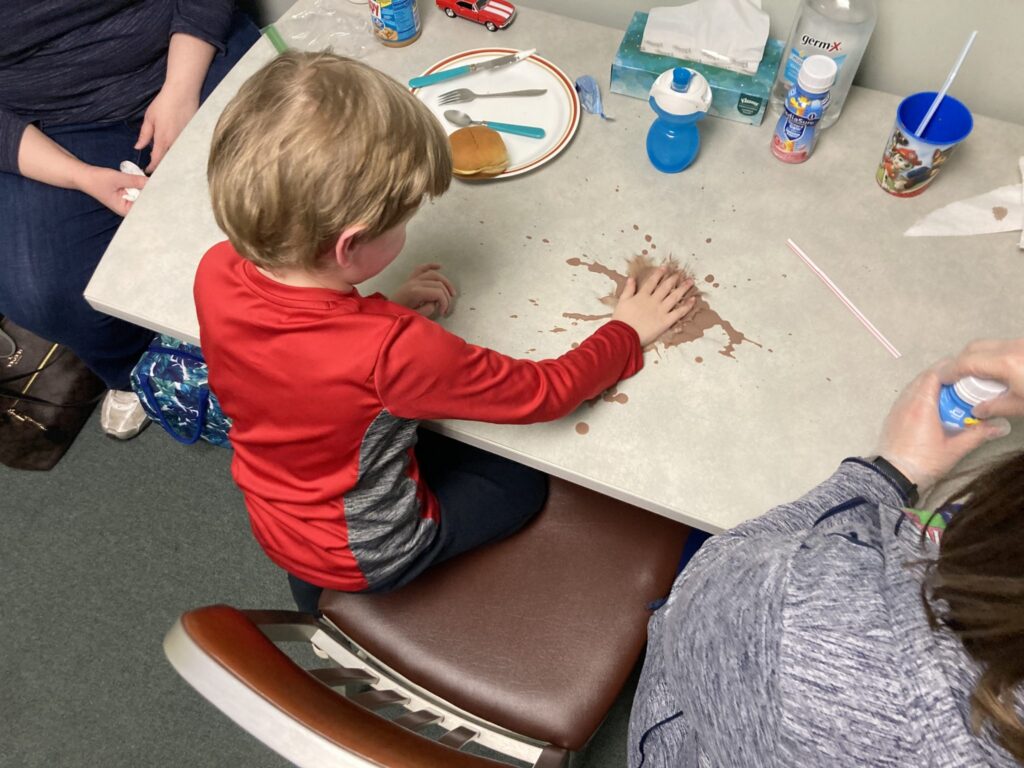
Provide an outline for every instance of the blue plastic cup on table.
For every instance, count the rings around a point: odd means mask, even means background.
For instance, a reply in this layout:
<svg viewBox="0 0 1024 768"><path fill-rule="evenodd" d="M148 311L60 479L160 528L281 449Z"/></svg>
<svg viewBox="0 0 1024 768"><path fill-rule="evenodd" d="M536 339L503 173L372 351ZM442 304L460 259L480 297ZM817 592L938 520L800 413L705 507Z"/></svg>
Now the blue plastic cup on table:
<svg viewBox="0 0 1024 768"><path fill-rule="evenodd" d="M937 92L922 92L907 97L898 105L895 126L886 145L881 163L876 173L876 179L884 191L899 197L911 197L922 193L939 172L957 145L969 135L973 127L973 118L968 108L961 102L953 97L946 95L929 121L921 137L914 133L936 97Z"/></svg>

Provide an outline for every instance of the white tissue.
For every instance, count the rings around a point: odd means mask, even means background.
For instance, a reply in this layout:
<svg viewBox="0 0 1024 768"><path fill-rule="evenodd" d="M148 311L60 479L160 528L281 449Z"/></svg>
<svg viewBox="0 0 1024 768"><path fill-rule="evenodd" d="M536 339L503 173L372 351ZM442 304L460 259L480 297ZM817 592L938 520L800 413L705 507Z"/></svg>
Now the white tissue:
<svg viewBox="0 0 1024 768"><path fill-rule="evenodd" d="M131 161L122 161L118 169L123 173L142 176L146 175L144 171ZM135 202L138 198L142 190L138 188L126 188L123 195L123 199L130 202Z"/></svg>
<svg viewBox="0 0 1024 768"><path fill-rule="evenodd" d="M905 232L905 236L959 236L995 233L1021 230L1022 234L1019 247L1024 251L1024 155L1018 159L1023 183L1007 185L976 196L955 202L933 211L918 221Z"/></svg>
<svg viewBox="0 0 1024 768"><path fill-rule="evenodd" d="M760 0L695 0L683 6L651 8L641 46L642 51L703 63L746 74L756 73L764 51L769 32L770 20L768 14L761 10Z"/></svg>

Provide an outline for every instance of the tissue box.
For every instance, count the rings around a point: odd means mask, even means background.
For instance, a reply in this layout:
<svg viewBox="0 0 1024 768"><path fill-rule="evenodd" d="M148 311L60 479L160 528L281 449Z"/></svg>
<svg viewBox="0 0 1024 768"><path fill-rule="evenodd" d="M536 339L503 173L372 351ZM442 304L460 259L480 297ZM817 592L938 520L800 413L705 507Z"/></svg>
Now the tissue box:
<svg viewBox="0 0 1024 768"><path fill-rule="evenodd" d="M668 56L645 53L640 49L648 14L643 12L635 12L612 64L610 88L612 92L647 100L654 81L664 71L679 66L685 66L702 74L709 81L713 96L709 111L711 115L754 125L762 123L784 47L782 40L769 39L757 73L753 75L742 74L709 65L681 60Z"/></svg>

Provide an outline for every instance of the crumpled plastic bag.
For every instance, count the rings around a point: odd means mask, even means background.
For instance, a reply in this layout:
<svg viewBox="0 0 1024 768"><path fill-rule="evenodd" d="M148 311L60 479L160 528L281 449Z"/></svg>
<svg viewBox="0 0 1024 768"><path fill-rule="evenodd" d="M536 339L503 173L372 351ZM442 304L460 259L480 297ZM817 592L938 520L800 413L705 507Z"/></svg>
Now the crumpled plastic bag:
<svg viewBox="0 0 1024 768"><path fill-rule="evenodd" d="M606 115L603 111L602 99L599 85L593 76L585 75L578 78L575 82L575 88L580 98L581 104L584 110L590 113L600 115L603 119L611 121L614 119Z"/></svg>
<svg viewBox="0 0 1024 768"><path fill-rule="evenodd" d="M365 57L376 45L373 34L369 10L365 2L352 3L347 0L315 0L310 6L289 16L282 17L275 26L289 47L310 51L322 51L327 49L336 54L356 59Z"/></svg>

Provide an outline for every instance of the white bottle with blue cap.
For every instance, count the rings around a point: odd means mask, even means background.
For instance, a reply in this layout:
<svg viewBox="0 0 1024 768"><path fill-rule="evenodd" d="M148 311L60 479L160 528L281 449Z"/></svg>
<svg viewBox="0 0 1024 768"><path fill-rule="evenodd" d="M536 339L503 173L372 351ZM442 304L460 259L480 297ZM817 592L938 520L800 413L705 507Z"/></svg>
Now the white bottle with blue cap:
<svg viewBox="0 0 1024 768"><path fill-rule="evenodd" d="M939 416L944 426L949 430L956 431L979 422L973 413L973 408L980 403L996 398L1006 392L1007 386L1001 382L968 376L950 385L942 386L939 396Z"/></svg>
<svg viewBox="0 0 1024 768"><path fill-rule="evenodd" d="M699 73L685 67L678 67L661 73L650 90L649 102L657 117L648 132L646 144L648 155L652 163L658 170L668 173L680 172L692 164L699 151L700 141L696 123L704 117L711 105L712 93L707 80Z"/></svg>

